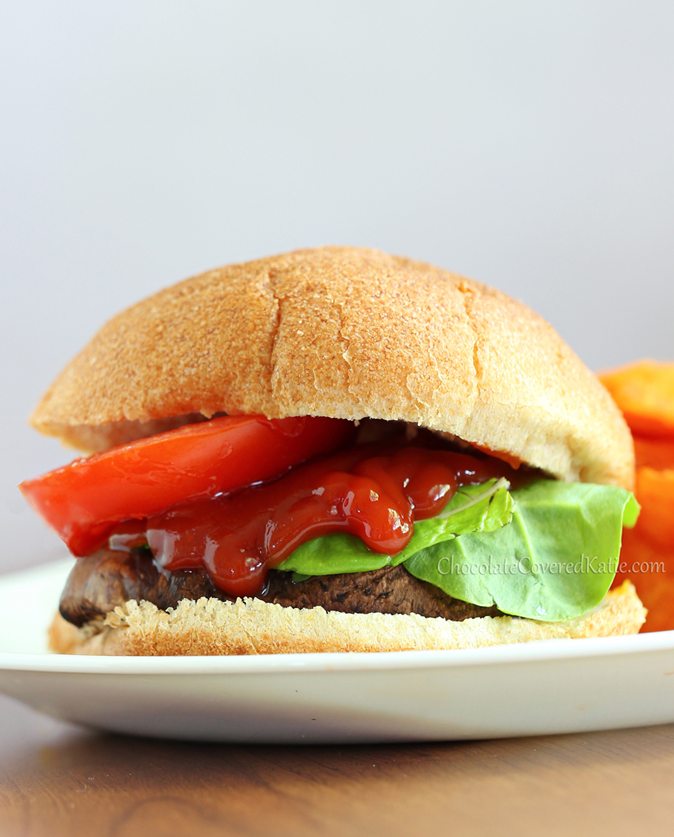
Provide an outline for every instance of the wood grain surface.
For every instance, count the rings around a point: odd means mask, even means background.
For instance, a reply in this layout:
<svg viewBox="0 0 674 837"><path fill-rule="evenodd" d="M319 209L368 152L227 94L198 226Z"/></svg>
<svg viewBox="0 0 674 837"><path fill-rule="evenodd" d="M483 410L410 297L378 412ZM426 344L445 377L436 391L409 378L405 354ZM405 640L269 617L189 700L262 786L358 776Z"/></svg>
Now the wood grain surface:
<svg viewBox="0 0 674 837"><path fill-rule="evenodd" d="M254 747L179 743L97 735L44 718L0 696L0 834L19 837L75 835L110 837L181 835L426 834L450 833L462 835L674 834L674 726L553 737L479 742L335 747Z"/></svg>

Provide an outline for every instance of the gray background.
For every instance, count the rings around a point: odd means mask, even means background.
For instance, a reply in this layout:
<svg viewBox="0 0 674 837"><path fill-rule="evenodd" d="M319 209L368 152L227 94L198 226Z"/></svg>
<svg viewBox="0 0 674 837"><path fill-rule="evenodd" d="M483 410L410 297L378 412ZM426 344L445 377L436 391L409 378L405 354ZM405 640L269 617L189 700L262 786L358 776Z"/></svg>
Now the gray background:
<svg viewBox="0 0 674 837"><path fill-rule="evenodd" d="M374 246L438 263L505 289L544 313L595 369L641 356L673 358L674 267L674 5L670 2L344 2L20 2L0 7L0 169L2 466L0 570L18 567L60 554L59 542L25 509L14 484L69 459L71 454L25 427L26 415L60 367L111 313L167 283L211 266L307 245L350 243Z"/></svg>

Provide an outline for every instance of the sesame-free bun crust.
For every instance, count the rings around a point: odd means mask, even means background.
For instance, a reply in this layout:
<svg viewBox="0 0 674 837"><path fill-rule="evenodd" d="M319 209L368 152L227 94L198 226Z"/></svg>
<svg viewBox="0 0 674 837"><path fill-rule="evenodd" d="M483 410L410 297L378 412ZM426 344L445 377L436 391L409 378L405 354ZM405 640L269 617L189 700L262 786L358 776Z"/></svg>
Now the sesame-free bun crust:
<svg viewBox="0 0 674 837"><path fill-rule="evenodd" d="M299 251L213 270L163 290L114 317L67 366L44 397L31 418L35 427L81 449L96 450L167 427L175 419L219 412L261 414L271 417L319 415L351 419L368 417L416 423L497 452L503 452L559 478L631 486L633 475L633 443L620 413L601 384L544 320L520 303L481 284L422 263L366 249L329 247Z"/></svg>
<svg viewBox="0 0 674 837"><path fill-rule="evenodd" d="M320 607L300 609L249 599L226 602L216 599L182 600L174 610L164 611L147 602L130 601L112 611L101 622L77 628L57 614L50 629L50 648L58 653L151 656L182 655L236 655L290 653L463 649L558 638L584 638L637 633L645 620L646 612L631 584L627 582L609 593L599 607L584 616L563 622L549 623L505 616L473 618L458 622L415 615L353 614L326 611Z"/></svg>

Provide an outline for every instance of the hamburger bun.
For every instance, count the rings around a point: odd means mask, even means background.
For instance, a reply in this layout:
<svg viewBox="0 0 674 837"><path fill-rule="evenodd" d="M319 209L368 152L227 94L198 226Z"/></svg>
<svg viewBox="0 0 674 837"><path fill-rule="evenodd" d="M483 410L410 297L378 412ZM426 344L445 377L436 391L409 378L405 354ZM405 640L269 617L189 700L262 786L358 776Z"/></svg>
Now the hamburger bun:
<svg viewBox="0 0 674 837"><path fill-rule="evenodd" d="M524 305L481 284L425 264L367 249L327 247L295 252L209 271L162 291L125 310L105 325L58 377L32 415L33 426L83 450L100 450L194 418L222 413L259 413L271 418L314 414L354 420L366 417L411 422L519 460L560 479L633 486L633 447L629 430L609 394L548 323Z"/></svg>

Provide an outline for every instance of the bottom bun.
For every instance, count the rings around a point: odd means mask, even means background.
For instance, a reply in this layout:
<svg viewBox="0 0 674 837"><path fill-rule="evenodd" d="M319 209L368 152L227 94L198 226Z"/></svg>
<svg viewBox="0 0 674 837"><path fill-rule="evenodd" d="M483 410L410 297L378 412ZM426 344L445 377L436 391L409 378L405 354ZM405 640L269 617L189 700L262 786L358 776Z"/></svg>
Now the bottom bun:
<svg viewBox="0 0 674 837"><path fill-rule="evenodd" d="M148 602L129 601L107 614L105 619L77 628L57 614L51 626L49 637L51 649L59 653L119 655L235 655L324 652L375 652L409 650L465 649L554 638L585 638L637 633L645 620L646 612L631 583L626 582L607 595L598 607L584 616L563 622L548 623L507 616L472 618L458 622L415 615L353 614L326 611L320 607L301 609L272 604L249 598L232 602L203 598L196 601L183 599L176 608L165 611Z"/></svg>

